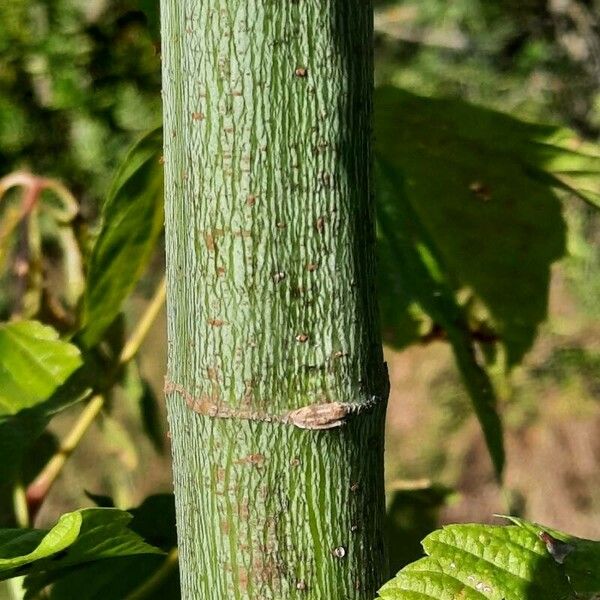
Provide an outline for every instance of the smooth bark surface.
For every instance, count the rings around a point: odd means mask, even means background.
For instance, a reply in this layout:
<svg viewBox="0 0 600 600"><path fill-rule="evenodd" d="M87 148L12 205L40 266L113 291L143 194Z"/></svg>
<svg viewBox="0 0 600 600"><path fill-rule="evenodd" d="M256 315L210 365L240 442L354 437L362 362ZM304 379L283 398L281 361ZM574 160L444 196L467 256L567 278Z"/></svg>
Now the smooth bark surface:
<svg viewBox="0 0 600 600"><path fill-rule="evenodd" d="M372 6L364 0L162 0L165 136L169 367L166 385L172 440L184 598L197 600L290 598L371 600L386 574L382 537L383 513L383 423L387 390L374 297L374 236L371 184Z"/></svg>

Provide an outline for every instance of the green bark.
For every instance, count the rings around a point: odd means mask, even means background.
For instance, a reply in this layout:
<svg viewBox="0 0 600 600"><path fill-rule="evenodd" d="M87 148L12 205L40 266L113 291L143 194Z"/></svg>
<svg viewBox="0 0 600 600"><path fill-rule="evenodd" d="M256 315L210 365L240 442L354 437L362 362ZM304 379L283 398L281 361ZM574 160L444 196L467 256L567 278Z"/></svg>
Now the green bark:
<svg viewBox="0 0 600 600"><path fill-rule="evenodd" d="M383 426L387 389L374 296L374 233L371 183L372 5L366 0L162 0L165 138L169 369L166 385L173 450L183 599L372 599L386 575L383 545Z"/></svg>

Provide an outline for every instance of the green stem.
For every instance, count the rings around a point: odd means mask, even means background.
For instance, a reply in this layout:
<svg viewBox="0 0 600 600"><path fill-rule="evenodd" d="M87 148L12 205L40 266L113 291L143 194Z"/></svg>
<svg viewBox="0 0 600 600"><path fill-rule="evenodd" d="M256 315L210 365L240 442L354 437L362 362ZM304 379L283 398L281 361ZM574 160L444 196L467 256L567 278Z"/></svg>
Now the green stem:
<svg viewBox="0 0 600 600"><path fill-rule="evenodd" d="M30 526L30 514L25 489L21 481L17 481L14 485L13 490L13 506L17 527L26 528Z"/></svg>
<svg viewBox="0 0 600 600"><path fill-rule="evenodd" d="M177 548L173 548L169 553L160 568L155 571L152 576L148 579L135 590L127 596L126 600L143 600L150 597L173 572L177 568L179 555Z"/></svg>
<svg viewBox="0 0 600 600"><path fill-rule="evenodd" d="M83 410L67 436L60 445L58 449L35 479L29 486L26 493L26 503L33 518L36 514L58 478L69 458L73 453L95 420L100 414L105 404L105 398L99 394L93 397ZM165 279L163 278L153 296L124 346L119 359L119 366L124 366L135 357L158 315L165 301Z"/></svg>
<svg viewBox="0 0 600 600"><path fill-rule="evenodd" d="M370 0L161 0L162 14L169 370L166 389L172 443L183 598L208 600L301 599L306 600L372 600L387 574L384 552L383 427L387 389L374 290L375 242L371 178L372 58L372 5Z"/></svg>
<svg viewBox="0 0 600 600"><path fill-rule="evenodd" d="M164 276L132 333L123 348L119 360L119 365L125 365L136 355L160 312L165 302L166 292L166 281Z"/></svg>

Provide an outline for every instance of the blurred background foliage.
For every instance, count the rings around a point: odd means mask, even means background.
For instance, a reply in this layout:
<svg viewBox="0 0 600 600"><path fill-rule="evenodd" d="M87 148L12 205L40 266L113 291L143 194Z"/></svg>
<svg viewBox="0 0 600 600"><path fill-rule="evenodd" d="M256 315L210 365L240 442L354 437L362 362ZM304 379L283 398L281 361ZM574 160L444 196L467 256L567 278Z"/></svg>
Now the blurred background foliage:
<svg viewBox="0 0 600 600"><path fill-rule="evenodd" d="M377 154L401 173L406 185L392 184L396 216L409 215L416 225L390 244L385 235L380 238L381 263L380 296L392 388L388 427L389 525L411 543L391 550L395 570L416 557L419 540L442 521L488 521L493 513L511 511L587 537L600 536L600 220L595 209L567 189L597 182L597 156L586 146L586 158L571 169L551 148L579 150L600 136L600 2L593 0L392 0L376 2ZM68 333L77 325L69 316L82 302L82 272L93 272L83 251L80 265L63 261L76 242L85 251L95 241L99 215L116 170L134 139L161 122L157 0L12 0L0 3L0 178L17 173L35 173L25 189L43 201L26 235L34 250L27 284L22 284L22 265L9 263L16 247L2 245L19 220L9 210L28 199L15 191L7 192L0 210L0 317L35 316ZM164 326L153 329L138 363L129 365L96 428L84 440L40 514L40 523L52 522L58 513L88 503L84 490L110 495L121 508L137 504L150 492L170 489L169 462L160 452L166 440L164 414L154 414L165 368ZM469 395L461 383L475 367L491 381L502 408L508 463L505 493L498 490L481 435L471 416ZM163 270L159 251L124 311L130 324L141 313ZM441 310L426 292L406 284L418 269L424 269L449 310ZM67 411L52 422L52 434L62 439L77 417ZM422 242L418 255L409 253L415 227ZM402 272L398 251L418 266ZM122 344L122 321L110 333ZM57 289L40 291L42 278ZM57 445L45 437L48 454ZM449 334L458 322L462 333ZM21 304L15 312L15 289ZM571 187L574 170L579 183Z"/></svg>
<svg viewBox="0 0 600 600"><path fill-rule="evenodd" d="M60 177L85 206L94 212L100 199L106 193L114 171L136 135L160 123L160 58L157 38L149 29L143 0L12 0L0 4L0 174L26 168L49 177Z"/></svg>

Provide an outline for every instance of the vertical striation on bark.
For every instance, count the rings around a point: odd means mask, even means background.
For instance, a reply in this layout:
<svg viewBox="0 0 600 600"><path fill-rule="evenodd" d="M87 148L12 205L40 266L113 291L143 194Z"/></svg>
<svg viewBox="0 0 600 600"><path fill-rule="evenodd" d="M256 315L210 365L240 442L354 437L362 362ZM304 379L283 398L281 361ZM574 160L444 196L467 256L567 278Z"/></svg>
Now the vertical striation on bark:
<svg viewBox="0 0 600 600"><path fill-rule="evenodd" d="M386 388L374 293L374 231L371 187L372 7L368 0L162 0L165 139L169 365L167 393L173 450L184 599L372 599L385 574L382 540L383 496L383 428ZM347 407L351 414L343 426L300 429L289 416L302 407L324 404Z"/></svg>

